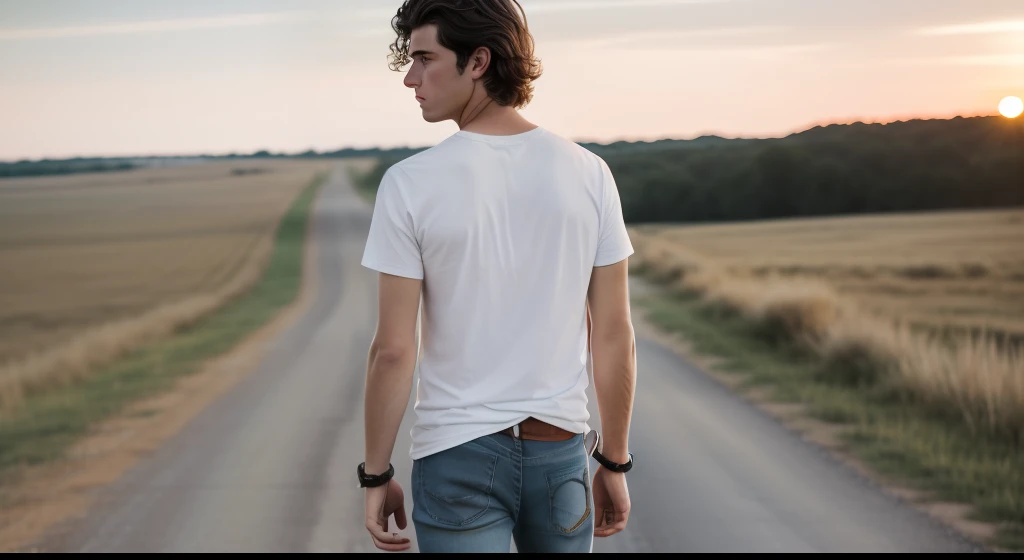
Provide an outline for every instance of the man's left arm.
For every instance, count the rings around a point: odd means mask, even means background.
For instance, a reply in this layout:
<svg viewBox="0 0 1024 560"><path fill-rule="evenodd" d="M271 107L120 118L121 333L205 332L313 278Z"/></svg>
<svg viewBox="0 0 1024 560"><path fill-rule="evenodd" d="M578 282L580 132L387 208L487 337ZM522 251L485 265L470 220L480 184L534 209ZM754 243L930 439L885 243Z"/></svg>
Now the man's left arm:
<svg viewBox="0 0 1024 560"><path fill-rule="evenodd" d="M365 442L365 473L373 475L383 474L388 470L397 435L408 403L418 351L416 340L416 331L421 292L422 280L379 273L378 316L377 329L369 350L364 406Z"/></svg>

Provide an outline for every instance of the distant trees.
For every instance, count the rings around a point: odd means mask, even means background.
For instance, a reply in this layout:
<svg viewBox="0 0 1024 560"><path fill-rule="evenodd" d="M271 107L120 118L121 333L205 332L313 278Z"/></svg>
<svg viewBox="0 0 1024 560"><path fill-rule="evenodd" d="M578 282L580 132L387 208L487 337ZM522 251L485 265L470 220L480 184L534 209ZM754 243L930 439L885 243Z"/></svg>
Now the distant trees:
<svg viewBox="0 0 1024 560"><path fill-rule="evenodd" d="M11 163L0 163L0 178L9 177L53 175L87 172L110 171L117 171L133 169L139 165L129 161L98 159L74 159L72 160L55 160L23 161Z"/></svg>
<svg viewBox="0 0 1024 560"><path fill-rule="evenodd" d="M789 137L703 147L676 147L616 153L593 149L606 159L618 183L627 222L655 222L741 220L803 216L1024 205L1024 123L998 118L958 118L950 120L914 121L886 124L835 125L815 128Z"/></svg>
<svg viewBox="0 0 1024 560"><path fill-rule="evenodd" d="M131 157L101 158L86 158L25 160L14 162L0 162L0 178L66 174L75 173L127 170L150 166L151 162L158 160L226 161L251 158L299 159L322 158L352 158L407 157L425 148L398 148L386 150L377 148L363 149L345 148L337 151L319 153L311 149L296 154L274 153L264 149L248 154L231 153L222 155Z"/></svg>
<svg viewBox="0 0 1024 560"><path fill-rule="evenodd" d="M883 212L1024 205L1024 119L1012 120L996 117L956 118L947 120L916 120L886 124L857 124L817 127L779 139L730 139L708 136L690 140L662 140L650 142L581 143L608 161L619 188L627 222L695 222ZM319 158L378 157L378 165L359 179L360 187L375 190L388 167L426 148L406 147L391 149L346 149L320 153L310 150L295 155L273 154L263 150L249 156L231 157ZM129 168L141 164L132 159L109 159L0 163L0 177Z"/></svg>
<svg viewBox="0 0 1024 560"><path fill-rule="evenodd" d="M692 222L744 220L806 216L1024 205L1024 122L985 117L957 118L946 120L918 120L885 124L858 124L817 127L780 139L729 139L706 137L688 141L672 140L607 144L580 144L606 159L616 179L626 222ZM364 187L375 189L387 168L408 155L396 153L383 155L375 169L360 179Z"/></svg>

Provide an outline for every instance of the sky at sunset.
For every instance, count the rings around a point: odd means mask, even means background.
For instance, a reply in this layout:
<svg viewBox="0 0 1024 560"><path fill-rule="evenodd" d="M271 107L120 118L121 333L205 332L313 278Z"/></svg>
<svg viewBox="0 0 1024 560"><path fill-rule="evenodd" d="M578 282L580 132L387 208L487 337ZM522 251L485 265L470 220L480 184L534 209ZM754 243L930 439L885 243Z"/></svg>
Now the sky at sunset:
<svg viewBox="0 0 1024 560"><path fill-rule="evenodd" d="M779 136L830 122L883 122L918 117L994 114L1003 96L1024 96L1024 0L522 0L544 69L532 103L522 112L527 119L577 141L650 140L716 134L730 137ZM261 149L281 152L379 146L432 145L458 130L454 122L424 123L412 91L402 86L403 73L387 69L390 20L401 0L11 0L0 2L0 160L48 157L249 153Z"/></svg>

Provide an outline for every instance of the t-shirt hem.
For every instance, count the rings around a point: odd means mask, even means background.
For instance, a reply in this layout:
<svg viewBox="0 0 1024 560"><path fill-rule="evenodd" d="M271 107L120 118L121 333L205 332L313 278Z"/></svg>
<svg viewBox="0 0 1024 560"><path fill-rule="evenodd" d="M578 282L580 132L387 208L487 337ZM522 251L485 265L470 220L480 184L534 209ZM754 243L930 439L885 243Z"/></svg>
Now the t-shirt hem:
<svg viewBox="0 0 1024 560"><path fill-rule="evenodd" d="M379 272L414 279L423 280L423 272L401 267L384 264L375 261L371 259L364 259L361 264L365 267Z"/></svg>
<svg viewBox="0 0 1024 560"><path fill-rule="evenodd" d="M522 417L503 426L496 428L489 427L471 432L461 433L445 439L415 446L410 450L410 457L414 461L458 446L481 437L493 434L503 430L527 419L531 415L523 415Z"/></svg>
<svg viewBox="0 0 1024 560"><path fill-rule="evenodd" d="M496 433L521 422L533 416L540 420L550 423L571 431L578 428L577 424L581 424L584 432L590 428L589 423L585 421L579 423L557 419L546 415L535 413L528 413L497 428L489 427L483 429L458 434L442 440L418 444L414 443L410 451L410 456L413 461L453 448L481 437ZM566 427L571 424L574 427Z"/></svg>
<svg viewBox="0 0 1024 560"><path fill-rule="evenodd" d="M594 266L606 266L620 262L635 253L633 247L625 247L609 256L603 257L599 256L595 261Z"/></svg>

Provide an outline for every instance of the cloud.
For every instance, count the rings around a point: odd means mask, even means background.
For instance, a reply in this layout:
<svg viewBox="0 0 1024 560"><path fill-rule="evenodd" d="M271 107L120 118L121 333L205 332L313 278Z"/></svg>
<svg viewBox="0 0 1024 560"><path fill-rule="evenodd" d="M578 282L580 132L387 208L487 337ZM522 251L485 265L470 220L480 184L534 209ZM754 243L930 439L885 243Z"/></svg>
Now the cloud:
<svg viewBox="0 0 1024 560"><path fill-rule="evenodd" d="M957 64L987 66L1015 66L1024 67L1024 54L998 54L994 55L983 55L946 57L939 59L943 62Z"/></svg>
<svg viewBox="0 0 1024 560"><path fill-rule="evenodd" d="M725 3L733 0L616 0L606 1L584 0L546 0L542 2L528 4L524 3L523 7L528 16L535 13L567 12L584 10L647 7L661 7L700 4Z"/></svg>
<svg viewBox="0 0 1024 560"><path fill-rule="evenodd" d="M522 1L520 2L528 18L534 14L541 14L602 9L617 9L647 7L663 7L727 3L737 0L609 0L605 1L595 0L534 0L530 2ZM358 11L354 14L354 18L360 20L388 20L396 14L396 9L371 8Z"/></svg>
<svg viewBox="0 0 1024 560"><path fill-rule="evenodd" d="M916 66L947 66L954 65L977 66L1003 66L1024 67L1024 53L1010 53L1005 54L959 55L937 56L910 56L888 57L871 62L874 64L891 65L899 66L903 65Z"/></svg>
<svg viewBox="0 0 1024 560"><path fill-rule="evenodd" d="M569 46L574 49L631 52L634 56L671 54L672 57L681 57L712 60L719 58L749 60L775 60L782 57L816 53L843 47L839 42L790 43L792 29L778 26L743 26L672 31L646 31L623 33L591 38L567 38L550 41ZM729 39L719 42L715 39Z"/></svg>
<svg viewBox="0 0 1024 560"><path fill-rule="evenodd" d="M158 32L260 26L304 19L310 16L308 12L293 11L268 13L238 14L211 17L162 20L136 21L75 26L13 29L0 29L0 40L11 40L80 37L101 36Z"/></svg>
<svg viewBox="0 0 1024 560"><path fill-rule="evenodd" d="M762 26L760 27L734 27L682 30L674 31L645 31L616 34L588 39L570 38L560 39L553 42L567 42L590 48L612 47L633 44L641 46L648 46L653 43L658 43L696 39L735 37L762 34L776 34L785 32L788 28L780 27Z"/></svg>
<svg viewBox="0 0 1024 560"><path fill-rule="evenodd" d="M1005 33L1024 32L1024 20L1002 20L996 21L968 24L933 27L919 30L919 34L930 35L953 35L976 34L986 34Z"/></svg>
<svg viewBox="0 0 1024 560"><path fill-rule="evenodd" d="M682 47L670 50L675 56L712 57L734 58L748 60L766 60L787 59L792 56L808 53L816 53L835 49L841 46L835 43L806 43L800 44L763 45L740 47L723 47L719 46L697 47Z"/></svg>

